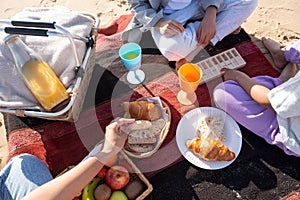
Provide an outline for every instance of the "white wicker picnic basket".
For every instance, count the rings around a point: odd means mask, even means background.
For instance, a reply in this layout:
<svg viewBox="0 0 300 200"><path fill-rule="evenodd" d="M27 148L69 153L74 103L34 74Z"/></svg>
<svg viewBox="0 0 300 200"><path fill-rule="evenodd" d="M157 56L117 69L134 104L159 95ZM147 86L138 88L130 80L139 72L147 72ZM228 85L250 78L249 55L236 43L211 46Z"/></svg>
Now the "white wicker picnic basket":
<svg viewBox="0 0 300 200"><path fill-rule="evenodd" d="M77 120L82 109L83 104L84 100L92 75L93 70L95 65L95 45L98 29L100 23L98 18L94 14L85 12L77 12L91 18L94 22L92 29L91 29L89 37L84 38L76 35L72 35L68 30L54 22L44 22L20 21L0 20L0 25L2 24L6 25L4 27L0 27L0 31L3 31L8 34L26 35L39 36L46 36L67 37L70 42L70 47L72 50L76 64L74 68L76 75L74 87L72 89L69 103L63 108L59 111L55 112L38 111L32 110L20 109L0 108L0 112L5 113L12 114L17 116L26 117L33 117L45 119L50 120L71 121L75 121ZM79 61L74 40L81 40L85 42L87 47L82 62Z"/></svg>

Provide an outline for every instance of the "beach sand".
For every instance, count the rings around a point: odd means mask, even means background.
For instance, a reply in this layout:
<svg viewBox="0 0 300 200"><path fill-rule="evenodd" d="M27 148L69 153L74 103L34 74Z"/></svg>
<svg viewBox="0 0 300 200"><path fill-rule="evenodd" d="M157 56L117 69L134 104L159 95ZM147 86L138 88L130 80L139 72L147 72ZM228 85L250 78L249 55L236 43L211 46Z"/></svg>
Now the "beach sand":
<svg viewBox="0 0 300 200"><path fill-rule="evenodd" d="M300 28L298 19L300 18L300 0L260 0L258 6L254 12L242 26L252 37L258 45L270 60L272 62L268 53L263 47L260 42L260 37L265 36L270 37L280 42L284 45L296 39L300 39ZM101 22L101 26L106 26L121 15L130 13L130 10L128 9L127 0L91 0L87 1L77 0L44 0L40 1L34 0L19 1L15 0L2 0L0 10L0 19L9 19L16 13L20 11L25 7L32 7L53 6L58 5L67 7L72 10L90 12L97 14ZM0 168L4 166L8 152L7 150L6 135L3 119L0 114L0 157L1 161Z"/></svg>

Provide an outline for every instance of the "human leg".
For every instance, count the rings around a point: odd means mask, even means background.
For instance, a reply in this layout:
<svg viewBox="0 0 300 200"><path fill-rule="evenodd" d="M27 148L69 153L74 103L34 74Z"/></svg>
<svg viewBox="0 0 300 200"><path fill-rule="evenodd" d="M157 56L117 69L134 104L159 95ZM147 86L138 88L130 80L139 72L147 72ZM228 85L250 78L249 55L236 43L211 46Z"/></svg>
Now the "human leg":
<svg viewBox="0 0 300 200"><path fill-rule="evenodd" d="M298 71L298 70L295 64L291 63L288 63L284 68L281 73L279 77L282 81L283 82L285 82L291 78L295 76Z"/></svg>
<svg viewBox="0 0 300 200"><path fill-rule="evenodd" d="M4 199L6 200L13 199L15 200L20 199L28 193L43 184L49 181L53 178L49 170L45 164L41 160L34 156L29 154L22 154L12 158L3 170L0 172L1 190L0 195L1 193L0 199Z"/></svg>
<svg viewBox="0 0 300 200"><path fill-rule="evenodd" d="M176 20L184 24L190 19L196 20L197 21L186 24L185 31L176 35L172 37L166 37L157 30L153 28L151 29L151 33L156 45L164 57L165 57L170 61L178 61L178 67L180 63L189 62L205 47L198 46L197 33L200 24L200 20L204 15L206 11L199 9L199 5L195 6L192 3L191 5L182 10L181 10L170 15L165 16L164 19L171 19ZM254 10L257 4L257 0L225 0L224 3L226 5L222 5L218 11L217 18L217 31L215 37L210 41L214 45L226 36L233 32L237 30L240 26ZM202 1L197 1L197 3Z"/></svg>
<svg viewBox="0 0 300 200"><path fill-rule="evenodd" d="M178 63L184 63L192 60L187 56L192 52L198 47L197 35L197 31L200 23L199 21L195 23L188 23L188 21L196 19L202 19L205 13L204 9L199 9L201 0L196 0L191 2L191 4L184 8L179 10L174 11L172 14L167 14L164 16L164 20L175 20L179 22L186 27L185 28L184 32L178 34L172 37L166 37L160 33L160 31L154 28L151 29L151 33L156 45L161 52L163 56L167 58L170 61L183 61Z"/></svg>
<svg viewBox="0 0 300 200"><path fill-rule="evenodd" d="M281 48L281 44L277 42L270 38L262 37L262 39L261 40L264 45L269 51L274 61L274 63L278 68L282 69L287 63L288 62L285 57L285 53Z"/></svg>
<svg viewBox="0 0 300 200"><path fill-rule="evenodd" d="M166 37L163 35L157 30L153 28L151 29L151 33L156 45L164 57L165 57L170 61L178 61L182 59L187 57L190 53L198 47L197 37L196 34L196 25L192 25L194 26L189 26L185 28L184 32L178 34L172 37ZM199 21L198 24L199 26Z"/></svg>
<svg viewBox="0 0 300 200"><path fill-rule="evenodd" d="M214 45L218 42L220 41L226 36L232 33L238 29L241 25L251 14L255 9L257 5L257 0L224 0L224 7L221 8L223 9L218 10L216 21L216 35L212 38L211 43Z"/></svg>
<svg viewBox="0 0 300 200"><path fill-rule="evenodd" d="M270 132L270 130L266 130L270 126L267 124L272 124L276 119L276 114L273 110L265 108L261 106L250 97L246 92L237 82L233 81L227 81L217 86L214 90L214 100L217 106L221 108L230 114L234 119L247 128L252 131L260 135L261 135L265 132ZM278 79L274 79L275 81L268 77L262 76L264 77L258 77L254 79L260 82L267 82L263 85L267 85L269 89L270 88L274 87L282 82ZM268 84L269 79L272 80L272 84ZM262 120L262 118L266 118L266 121Z"/></svg>
<svg viewBox="0 0 300 200"><path fill-rule="evenodd" d="M226 82L219 84L215 89L213 93L216 106L220 108L226 112L231 116L239 123L257 135L265 139L269 143L277 146L284 150L285 153L289 155L296 155L289 151L283 144L281 134L280 134L276 116L276 112L272 109L265 108L260 105L251 98L237 82L233 81L226 81ZM253 78L255 81L271 89L282 83L279 78L274 78L266 76L261 76Z"/></svg>

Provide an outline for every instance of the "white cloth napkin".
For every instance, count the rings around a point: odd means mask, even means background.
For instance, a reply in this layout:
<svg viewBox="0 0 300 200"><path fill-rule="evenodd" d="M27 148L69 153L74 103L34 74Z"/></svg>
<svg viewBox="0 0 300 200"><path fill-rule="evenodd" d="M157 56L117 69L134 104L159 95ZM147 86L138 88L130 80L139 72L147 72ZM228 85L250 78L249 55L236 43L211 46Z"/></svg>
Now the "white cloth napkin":
<svg viewBox="0 0 300 200"><path fill-rule="evenodd" d="M4 44L3 39L7 34L1 31L0 36L0 108L15 109L36 109L43 110L39 105L25 84L21 75L16 68L12 56L9 51L7 46ZM71 48L70 43L67 37L63 37L51 36L47 37L37 36L20 36L21 38L26 44L40 55L56 73L66 88L70 88L74 82L75 78L74 67L75 69L75 61L74 54ZM17 14L10 20L27 21L56 22L56 24L60 25L67 29L72 34L84 37L89 36L94 22L90 17L83 15L76 11L72 11L64 7L58 6L53 7L27 8ZM86 45L83 41L75 40L75 43L80 63L83 60L86 49Z"/></svg>

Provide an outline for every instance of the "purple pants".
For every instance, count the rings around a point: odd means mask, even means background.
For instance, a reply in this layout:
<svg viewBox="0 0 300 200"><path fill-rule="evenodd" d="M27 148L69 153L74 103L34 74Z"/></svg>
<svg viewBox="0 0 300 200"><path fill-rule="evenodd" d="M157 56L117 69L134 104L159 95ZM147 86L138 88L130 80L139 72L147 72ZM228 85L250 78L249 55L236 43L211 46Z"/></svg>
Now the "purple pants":
<svg viewBox="0 0 300 200"><path fill-rule="evenodd" d="M252 132L259 136L263 138L269 143L277 146L284 150L285 153L289 155L296 155L285 147L282 142L282 138L280 133L276 116L276 112L272 109L265 108L260 105L249 96L245 91L237 82L230 80L222 83L217 86L214 91L214 99L216 106L227 112L230 115L239 123ZM270 89L271 89L281 84L283 82L278 78L274 78L267 76L258 76L253 78L256 82Z"/></svg>
<svg viewBox="0 0 300 200"><path fill-rule="evenodd" d="M287 45L285 52L285 56L286 60L293 63L298 64L300 63L300 40L298 40L294 42L289 44L290 45Z"/></svg>

